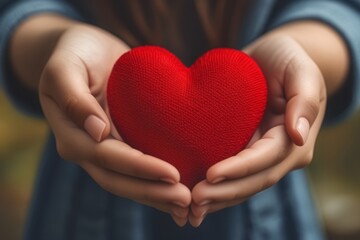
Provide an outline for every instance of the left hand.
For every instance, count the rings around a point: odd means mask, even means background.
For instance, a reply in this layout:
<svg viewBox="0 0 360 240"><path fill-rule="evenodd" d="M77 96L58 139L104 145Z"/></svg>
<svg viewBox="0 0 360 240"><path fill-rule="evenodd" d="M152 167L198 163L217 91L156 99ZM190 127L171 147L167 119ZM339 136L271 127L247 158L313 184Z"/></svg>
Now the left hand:
<svg viewBox="0 0 360 240"><path fill-rule="evenodd" d="M317 136L325 113L326 97L326 89L324 79L318 67L297 41L287 35L270 33L244 49L259 65L267 79L269 95L267 109L263 120L246 149L234 156L217 163L208 169L206 179L199 183L193 188L192 195L193 201L189 215L189 222L195 227L199 226L207 214L242 203L255 194L275 184L290 171L307 166L311 162Z"/></svg>

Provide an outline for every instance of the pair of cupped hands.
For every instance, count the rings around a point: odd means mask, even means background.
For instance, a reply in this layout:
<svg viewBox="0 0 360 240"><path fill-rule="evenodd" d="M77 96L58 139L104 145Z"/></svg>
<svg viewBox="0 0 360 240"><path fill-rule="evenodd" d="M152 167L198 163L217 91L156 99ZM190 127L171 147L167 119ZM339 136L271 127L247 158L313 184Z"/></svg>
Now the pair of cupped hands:
<svg viewBox="0 0 360 240"><path fill-rule="evenodd" d="M106 111L105 91L108 77L116 60L130 48L116 37L98 28L85 25L78 25L69 28L61 36L48 61L43 70L39 86L40 101L45 115L54 133L58 152L63 158L79 165L104 189L118 196L124 197L169 213L178 226L183 226L189 221L192 226L198 227L209 213L242 203L255 194L275 184L290 171L307 166L311 161L315 143L324 115L326 99L326 90L322 75L316 64L293 38L278 32L270 32L242 49L258 63L267 80L269 94L267 109L263 120L247 147L236 155L217 163L208 169L206 178L190 190L180 182L180 174L176 168L163 160L147 155L117 139L111 133L113 127Z"/></svg>

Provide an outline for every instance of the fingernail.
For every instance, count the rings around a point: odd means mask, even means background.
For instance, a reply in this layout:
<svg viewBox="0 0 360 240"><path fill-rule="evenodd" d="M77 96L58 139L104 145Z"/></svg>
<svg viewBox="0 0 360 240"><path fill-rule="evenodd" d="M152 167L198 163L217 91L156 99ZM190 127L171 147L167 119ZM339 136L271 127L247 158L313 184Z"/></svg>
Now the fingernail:
<svg viewBox="0 0 360 240"><path fill-rule="evenodd" d="M184 213L176 209L172 209L171 211L173 215L174 215L180 218L185 218L186 217L186 213Z"/></svg>
<svg viewBox="0 0 360 240"><path fill-rule="evenodd" d="M91 115L85 120L84 125L85 130L89 133L92 138L98 142L100 142L101 138L106 126L105 122L103 121L99 118L94 115Z"/></svg>
<svg viewBox="0 0 360 240"><path fill-rule="evenodd" d="M200 217L204 217L207 213L208 210L203 210L205 211L201 212Z"/></svg>
<svg viewBox="0 0 360 240"><path fill-rule="evenodd" d="M202 218L197 219L193 225L193 227L197 228L198 227L201 225L204 219L204 217L200 217Z"/></svg>
<svg viewBox="0 0 360 240"><path fill-rule="evenodd" d="M171 210L172 214L180 218L184 217L180 214L181 213L176 210L172 210L172 212Z"/></svg>
<svg viewBox="0 0 360 240"><path fill-rule="evenodd" d="M183 203L176 201L175 201L172 203L176 205L184 208L188 206L187 205Z"/></svg>
<svg viewBox="0 0 360 240"><path fill-rule="evenodd" d="M300 118L299 118L297 122L296 129L301 136L303 141L303 143L305 143L308 137L310 126L310 125L306 118L302 117Z"/></svg>
<svg viewBox="0 0 360 240"><path fill-rule="evenodd" d="M160 181L161 181L172 184L176 184L177 182L172 179L168 178L161 178Z"/></svg>
<svg viewBox="0 0 360 240"><path fill-rule="evenodd" d="M223 181L227 178L223 177L219 177L217 178L210 183L215 184Z"/></svg>
<svg viewBox="0 0 360 240"><path fill-rule="evenodd" d="M176 216L173 216L173 219L175 222L179 227L183 227L185 226L187 222L187 218L180 218Z"/></svg>
<svg viewBox="0 0 360 240"><path fill-rule="evenodd" d="M203 206L208 204L212 201L208 200L206 200L202 202L198 205L200 206Z"/></svg>

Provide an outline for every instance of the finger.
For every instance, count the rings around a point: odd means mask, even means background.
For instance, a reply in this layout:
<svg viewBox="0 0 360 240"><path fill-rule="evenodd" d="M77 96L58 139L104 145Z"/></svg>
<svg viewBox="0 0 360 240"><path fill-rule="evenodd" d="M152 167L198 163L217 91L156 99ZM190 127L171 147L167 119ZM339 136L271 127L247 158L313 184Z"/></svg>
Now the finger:
<svg viewBox="0 0 360 240"><path fill-rule="evenodd" d="M180 218L187 218L189 213L189 206L183 207L184 206L180 206L176 204L177 205L175 205L170 208L170 213L171 211L172 215L176 216Z"/></svg>
<svg viewBox="0 0 360 240"><path fill-rule="evenodd" d="M188 220L186 219L188 218L180 218L174 215L172 215L172 217L176 224L180 227L184 227L186 224Z"/></svg>
<svg viewBox="0 0 360 240"><path fill-rule="evenodd" d="M40 88L42 93L53 99L56 103L76 125L83 129L85 129L92 138L97 141L101 141L103 139L109 134L110 128L109 121L104 111L98 101L94 96L94 94L100 96L101 92L94 93L90 91L90 82L88 73L83 63L75 56L59 53L52 56L43 72ZM100 91L99 88L93 88Z"/></svg>
<svg viewBox="0 0 360 240"><path fill-rule="evenodd" d="M187 219L189 212L189 207L184 207L177 205L173 203L152 202L151 202L144 201L140 203L151 207L163 212L169 213L170 215L178 221L178 220L182 220Z"/></svg>
<svg viewBox="0 0 360 240"><path fill-rule="evenodd" d="M204 220L206 216L207 215L205 215L198 217L192 216L190 215L188 219L189 222L191 226L196 227L194 228L198 228L201 225Z"/></svg>
<svg viewBox="0 0 360 240"><path fill-rule="evenodd" d="M323 78L318 68L312 60L308 57L295 55L289 62L286 69L284 82L285 88L285 93L287 100L285 119L287 130L294 143L300 146L304 145L308 137L310 128L313 124L317 116L318 116L321 102L325 100L325 96L323 82Z"/></svg>
<svg viewBox="0 0 360 240"><path fill-rule="evenodd" d="M92 158L91 152L90 150L94 149L95 143L87 134L76 126L62 111L59 107L53 100L53 99L43 95L40 99L43 111L46 118L55 136L56 140L56 144L57 150L60 155L63 159L72 161L78 164Z"/></svg>
<svg viewBox="0 0 360 240"><path fill-rule="evenodd" d="M180 183L172 184L156 181L151 181L119 174L96 166L96 165L90 164L84 165L85 170L89 173L100 186L106 190L118 196L128 198L147 205L154 205L151 203L164 204L172 204L168 206L175 206L188 207L191 202L191 195L190 191L187 187Z"/></svg>
<svg viewBox="0 0 360 240"><path fill-rule="evenodd" d="M186 224L188 220L189 208L190 207L181 207L176 205L172 207L171 206L169 211L172 217L172 218L179 227L184 227Z"/></svg>
<svg viewBox="0 0 360 240"><path fill-rule="evenodd" d="M183 207L176 205L172 203L167 203L147 202L142 202L142 204L153 207L154 208L160 211L164 212L169 213L174 221L179 227L183 227L187 222L188 219L189 207Z"/></svg>
<svg viewBox="0 0 360 240"><path fill-rule="evenodd" d="M265 133L263 137L248 148L242 151L235 156L229 158L219 162L208 169L207 174L207 181L213 184L232 179L236 179L248 176L265 170L275 165L284 160L285 156L292 150L292 143L289 139L283 126L276 126Z"/></svg>
<svg viewBox="0 0 360 240"><path fill-rule="evenodd" d="M223 202L234 201L242 199L248 198L261 191L277 183L286 173L292 169L293 165L294 165L290 158L289 161L285 160L277 165L266 170L250 176L240 179L230 180L218 183L219 184L211 184L206 181L202 181L195 186L192 191L193 202L198 205L204 205L208 204L212 202Z"/></svg>
<svg viewBox="0 0 360 240"><path fill-rule="evenodd" d="M126 197L145 204L170 213L176 217L176 222L181 225L186 223L183 216L188 214L186 209L190 205L191 199L191 194L188 188L181 184L171 184L160 182L145 180L133 177L128 177L106 169L102 169L90 161L85 161L93 156L91 149L94 149L97 144L85 133L77 128L72 121L69 120L52 100L44 97L45 101L41 104L44 106L45 114L50 123L54 123L54 132L58 137L66 145L60 149L67 149L65 154L70 158L74 157L75 152L75 159L80 158L84 160L80 163L84 168L100 186L116 195ZM60 145L65 145L61 143Z"/></svg>
<svg viewBox="0 0 360 240"><path fill-rule="evenodd" d="M210 206L211 202L205 204L199 205L194 202L192 202L191 205L191 210L189 216L189 217L191 216L193 218L198 218L202 217L207 213L209 209L209 204Z"/></svg>
<svg viewBox="0 0 360 240"><path fill-rule="evenodd" d="M229 201L221 202L213 202L208 204L207 207L206 212L205 210L204 216L205 216L211 213L219 211L226 208L235 206L240 204L247 200L249 198L241 198L243 199L238 199Z"/></svg>
<svg viewBox="0 0 360 240"><path fill-rule="evenodd" d="M189 215L189 222L192 226L197 227L201 225L201 224L208 214L219 211L226 208L238 205L247 200L246 198L244 199L239 199L231 201L223 202L211 202L205 205L200 206L195 204L196 203L192 203L191 207L191 211Z"/></svg>
<svg viewBox="0 0 360 240"><path fill-rule="evenodd" d="M52 99L44 96L42 102L44 113L50 124L55 135L57 143L57 149L59 153L64 159L73 161L82 166L90 162L107 169L131 176L152 180L158 180L171 183L177 183L180 179L180 175L176 168L166 162L151 156L143 154L120 141L107 139L100 143L94 142L85 132L81 130L66 116Z"/></svg>
<svg viewBox="0 0 360 240"><path fill-rule="evenodd" d="M143 153L131 147L125 143L114 139L107 139L96 145L95 150L95 157L92 162L104 168L126 175L135 177L172 183L177 183L180 179L180 175L177 169L172 165L164 161L149 155Z"/></svg>

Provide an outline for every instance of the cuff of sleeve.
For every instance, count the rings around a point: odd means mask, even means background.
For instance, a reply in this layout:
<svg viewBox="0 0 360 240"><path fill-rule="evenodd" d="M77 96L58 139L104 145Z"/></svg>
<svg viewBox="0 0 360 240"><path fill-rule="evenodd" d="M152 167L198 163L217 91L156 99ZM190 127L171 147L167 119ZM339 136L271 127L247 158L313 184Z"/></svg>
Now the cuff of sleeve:
<svg viewBox="0 0 360 240"><path fill-rule="evenodd" d="M359 29L360 23L360 6L342 3L341 1L301 1L292 4L282 12L279 15L271 25L271 29L292 21L307 20L315 20L323 22L331 26L341 35L348 47L350 56L351 64L346 82L338 92L328 100L328 105L325 119L325 123L328 124L342 120L347 117L356 110L360 102L360 66L360 40L360 33Z"/></svg>
<svg viewBox="0 0 360 240"><path fill-rule="evenodd" d="M11 101L18 109L27 114L40 117L42 114L41 108L39 102L37 93L31 91L25 87L17 80L12 71L8 56L9 42L13 32L20 23L30 16L40 13L49 12L60 14L75 19L80 19L79 14L72 8L62 2L54 1L21 1L13 5L0 15L0 27L1 31L0 38L0 85L8 96Z"/></svg>

